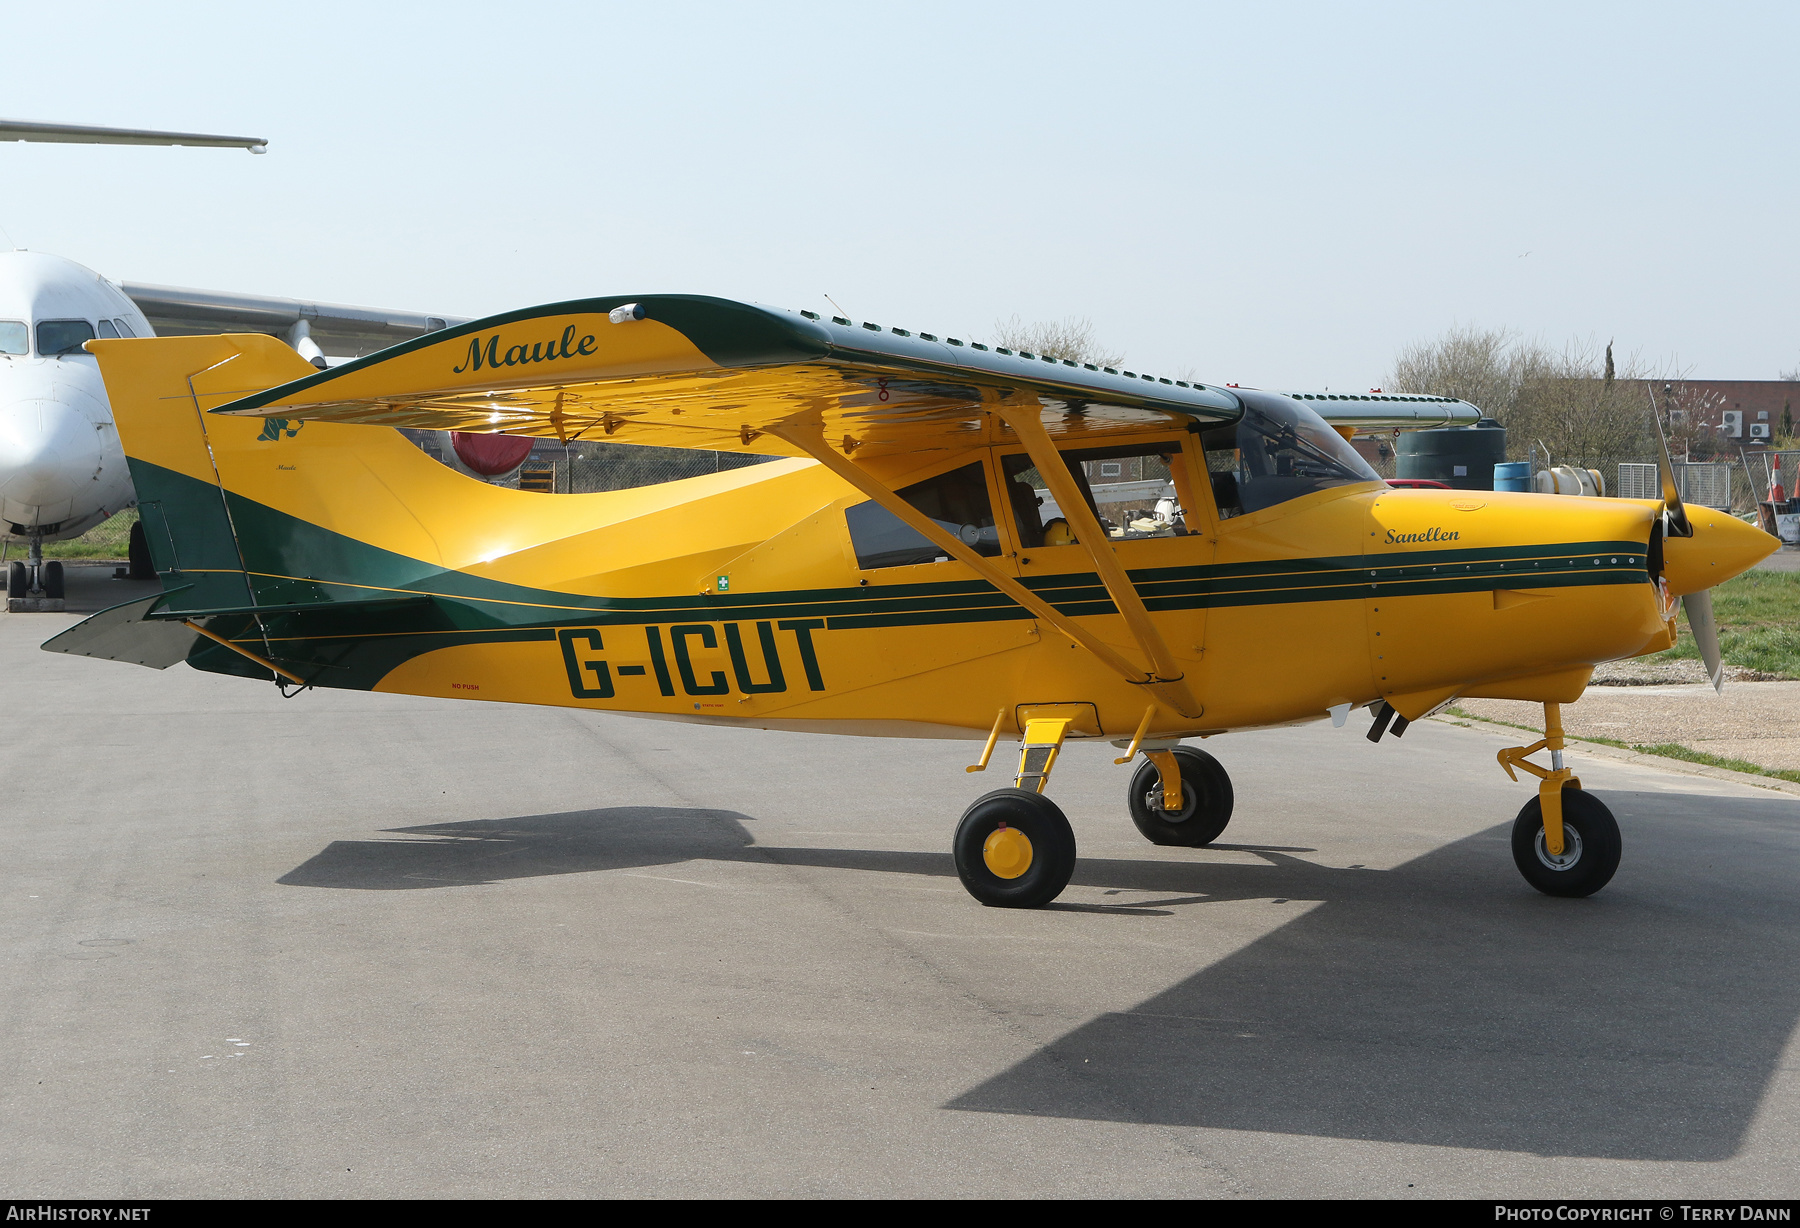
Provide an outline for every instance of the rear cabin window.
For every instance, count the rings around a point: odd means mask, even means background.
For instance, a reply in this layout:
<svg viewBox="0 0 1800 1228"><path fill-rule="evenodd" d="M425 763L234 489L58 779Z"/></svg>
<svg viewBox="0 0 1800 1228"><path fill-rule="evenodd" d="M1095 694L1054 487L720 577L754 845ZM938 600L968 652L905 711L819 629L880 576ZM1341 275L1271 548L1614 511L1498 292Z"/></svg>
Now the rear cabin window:
<svg viewBox="0 0 1800 1228"><path fill-rule="evenodd" d="M1312 410L1282 396L1239 392L1247 408L1239 423L1205 432L1202 437L1210 483L1221 520L1261 510L1323 489L1349 484L1381 481L1378 475L1344 439Z"/></svg>
<svg viewBox="0 0 1800 1228"><path fill-rule="evenodd" d="M1185 535L1187 528L1171 466L1182 450L1179 442L1171 441L1060 453L1092 511L1109 537L1116 540ZM1028 455L1018 454L1002 458L1006 490L1023 547L1031 548L1069 544L1076 541L1065 514Z"/></svg>
<svg viewBox="0 0 1800 1228"><path fill-rule="evenodd" d="M81 347L86 341L96 338L93 324L85 320L46 320L37 323L39 355L50 356L82 352Z"/></svg>
<svg viewBox="0 0 1800 1228"><path fill-rule="evenodd" d="M1000 554L998 532L981 462L977 462L898 490L899 496L978 553L991 558ZM946 561L950 556L878 504L868 501L848 507L845 513L859 568L865 570Z"/></svg>
<svg viewBox="0 0 1800 1228"><path fill-rule="evenodd" d="M29 353L29 342L27 326L23 321L0 320L0 354L21 355Z"/></svg>

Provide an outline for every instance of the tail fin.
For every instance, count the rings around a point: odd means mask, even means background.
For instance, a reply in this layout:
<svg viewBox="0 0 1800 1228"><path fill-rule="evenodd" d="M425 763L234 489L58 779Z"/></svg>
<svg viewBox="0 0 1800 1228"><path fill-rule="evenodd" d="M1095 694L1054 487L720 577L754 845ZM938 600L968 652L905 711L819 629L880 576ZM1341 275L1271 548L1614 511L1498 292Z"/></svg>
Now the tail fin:
<svg viewBox="0 0 1800 1228"><path fill-rule="evenodd" d="M134 483L153 562L169 594L156 616L287 611L405 599L416 585L483 558L491 536L525 512L550 510L539 496L487 486L442 466L393 430L270 417L261 419L212 415L211 409L315 371L291 349L272 337L252 334L93 342ZM429 529L420 520L421 510L433 520Z"/></svg>
<svg viewBox="0 0 1800 1228"><path fill-rule="evenodd" d="M233 644L194 643L185 660L201 668L270 678L269 661L320 685L374 685L400 654L425 652L474 626L532 639L554 634L541 628L619 600L633 602L693 592L697 580L792 524L796 494L818 508L844 496L840 482L811 462L780 462L631 490L554 497L490 485L452 471L389 427L212 414L208 411L311 373L314 369L279 340L256 334L92 341L136 488L150 554L166 590L159 604L70 629L54 650L164 663L179 641L123 629L129 623L188 620ZM388 655L350 642L409 636ZM788 482L782 500L765 497L770 481ZM255 646L256 659L246 659L238 645Z"/></svg>
<svg viewBox="0 0 1800 1228"><path fill-rule="evenodd" d="M206 336L93 342L134 485L148 550L168 595L159 610L183 614L242 609L256 605L210 436L205 401L213 402L221 386L264 388L312 370L294 351L270 337L258 336Z"/></svg>

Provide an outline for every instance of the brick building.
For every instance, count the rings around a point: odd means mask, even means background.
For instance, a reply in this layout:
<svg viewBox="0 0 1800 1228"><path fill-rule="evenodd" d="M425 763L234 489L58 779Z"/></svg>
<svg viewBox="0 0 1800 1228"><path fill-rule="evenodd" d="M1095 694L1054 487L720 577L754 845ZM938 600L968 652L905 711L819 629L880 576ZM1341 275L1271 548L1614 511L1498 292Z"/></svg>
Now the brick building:
<svg viewBox="0 0 1800 1228"><path fill-rule="evenodd" d="M1727 446L1761 447L1767 438L1794 434L1800 419L1800 382L1789 380L1720 380L1690 379L1675 381L1626 381L1651 390L1659 403L1687 417L1687 424L1697 437L1711 436ZM1727 411L1739 412L1740 434L1720 436ZM1751 429L1757 426L1768 427L1766 432Z"/></svg>

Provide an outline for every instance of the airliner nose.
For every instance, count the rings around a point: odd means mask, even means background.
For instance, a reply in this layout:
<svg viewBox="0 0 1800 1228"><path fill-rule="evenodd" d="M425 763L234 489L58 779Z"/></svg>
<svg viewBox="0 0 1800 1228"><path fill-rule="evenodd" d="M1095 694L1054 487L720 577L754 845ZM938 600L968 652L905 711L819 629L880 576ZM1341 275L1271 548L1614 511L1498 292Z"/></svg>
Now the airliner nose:
<svg viewBox="0 0 1800 1228"><path fill-rule="evenodd" d="M1664 540L1664 578L1673 597L1709 589L1749 569L1781 546L1777 538L1724 512L1689 504L1684 510L1694 530L1691 538L1669 537Z"/></svg>
<svg viewBox="0 0 1800 1228"><path fill-rule="evenodd" d="M16 401L0 410L0 512L9 522L32 525L42 516L53 521L63 514L55 510L73 499L91 479L100 461L94 424L73 406L49 398Z"/></svg>

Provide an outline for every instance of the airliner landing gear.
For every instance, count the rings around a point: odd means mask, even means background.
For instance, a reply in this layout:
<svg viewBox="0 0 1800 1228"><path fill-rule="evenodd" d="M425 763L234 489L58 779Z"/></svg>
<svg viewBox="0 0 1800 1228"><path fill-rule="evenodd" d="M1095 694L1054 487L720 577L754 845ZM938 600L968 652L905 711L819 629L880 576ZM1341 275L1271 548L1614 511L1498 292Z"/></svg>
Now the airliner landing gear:
<svg viewBox="0 0 1800 1228"><path fill-rule="evenodd" d="M1196 748L1179 746L1166 750L1146 751L1146 759L1134 773L1126 795L1131 819L1145 839L1160 845L1199 847L1210 843L1222 833L1230 821L1234 804L1234 792L1228 774L1213 756ZM1179 794L1167 786L1176 784Z"/></svg>
<svg viewBox="0 0 1800 1228"><path fill-rule="evenodd" d="M152 580L156 578L156 573L152 562L142 521L132 523L128 540L128 566L125 578L133 580Z"/></svg>
<svg viewBox="0 0 1800 1228"><path fill-rule="evenodd" d="M1564 737L1558 703L1544 702L1546 737L1527 747L1512 747L1499 750L1497 758L1510 777L1516 780L1515 767L1540 779L1538 796L1524 806L1515 821L1511 843L1516 866L1530 884L1546 894L1568 897L1586 897L1606 886L1617 869L1623 845L1617 824L1608 807L1582 790L1579 779L1563 763ZM1550 751L1553 765L1548 771L1530 762L1526 757L1544 748Z"/></svg>
<svg viewBox="0 0 1800 1228"><path fill-rule="evenodd" d="M12 561L7 568L7 595L10 609L38 610L43 609L60 610L65 596L64 568L60 561L43 559L41 536L31 538L27 561ZM30 601L34 604L21 605L9 604L14 600ZM47 600L59 603L52 606L41 605Z"/></svg>

